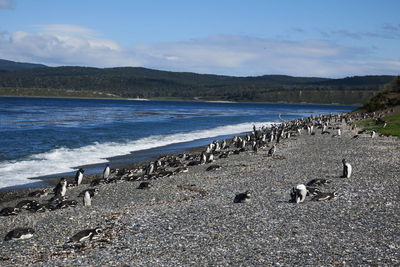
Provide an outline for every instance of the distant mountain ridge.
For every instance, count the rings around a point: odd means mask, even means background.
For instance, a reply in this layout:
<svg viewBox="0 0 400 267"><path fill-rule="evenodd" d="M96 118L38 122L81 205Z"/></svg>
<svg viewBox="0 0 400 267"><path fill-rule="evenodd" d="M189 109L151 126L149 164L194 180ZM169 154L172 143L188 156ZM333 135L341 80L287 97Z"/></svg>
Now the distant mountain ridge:
<svg viewBox="0 0 400 267"><path fill-rule="evenodd" d="M15 70L28 69L42 67L48 67L46 66L47 65L30 63L16 62L8 60L0 59L0 72L17 71Z"/></svg>
<svg viewBox="0 0 400 267"><path fill-rule="evenodd" d="M296 77L284 75L267 75L251 77L241 77L207 74L200 74L189 72L176 72L156 70L138 67L97 68L89 67L48 67L39 64L17 63L17 69L0 72L0 95L22 95L26 93L27 88L53 90L57 90L56 94L64 95L61 91L92 92L123 97L162 99L175 98L193 100L191 99L237 101L282 102L290 103L359 104L366 103L372 96L376 94L383 85L393 80L394 76L385 75L348 77L339 79L312 77ZM14 65L7 61L8 66ZM22 87L26 90L18 90Z"/></svg>

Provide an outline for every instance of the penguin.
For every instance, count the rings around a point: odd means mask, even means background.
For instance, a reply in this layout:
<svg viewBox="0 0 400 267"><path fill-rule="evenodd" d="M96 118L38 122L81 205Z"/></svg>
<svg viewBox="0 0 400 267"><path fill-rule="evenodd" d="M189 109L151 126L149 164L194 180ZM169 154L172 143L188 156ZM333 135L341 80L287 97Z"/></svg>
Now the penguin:
<svg viewBox="0 0 400 267"><path fill-rule="evenodd" d="M276 151L276 145L274 144L268 152L268 156L271 156L271 158Z"/></svg>
<svg viewBox="0 0 400 267"><path fill-rule="evenodd" d="M56 209L56 205L55 207L54 205L50 203L46 203L44 204L40 204L32 209L30 210L33 212L40 212L51 211Z"/></svg>
<svg viewBox="0 0 400 267"><path fill-rule="evenodd" d="M20 209L24 209L28 210L32 209L40 204L37 201L33 200L23 200L19 202L16 206L16 208Z"/></svg>
<svg viewBox="0 0 400 267"><path fill-rule="evenodd" d="M84 170L81 167L76 173L75 177L75 181L77 185L80 185L82 183Z"/></svg>
<svg viewBox="0 0 400 267"><path fill-rule="evenodd" d="M202 152L201 156L200 157L200 164L205 164L207 161L207 156L205 152Z"/></svg>
<svg viewBox="0 0 400 267"><path fill-rule="evenodd" d="M311 200L312 201L317 201L330 200L335 199L338 195L338 193L337 192L333 192L331 193L320 193L314 196Z"/></svg>
<svg viewBox="0 0 400 267"><path fill-rule="evenodd" d="M64 197L66 194L67 184L67 180L65 178L61 178L60 181L53 190L56 196Z"/></svg>
<svg viewBox="0 0 400 267"><path fill-rule="evenodd" d="M102 230L101 228L96 228L92 229L86 229L81 231L77 233L69 239L69 242L84 242L87 240L92 240L94 236L99 234L103 231Z"/></svg>
<svg viewBox="0 0 400 267"><path fill-rule="evenodd" d="M290 196L291 194L291 202L299 204L298 203L304 202L305 199L307 195L308 191L305 185L304 184L300 184L294 187L293 187Z"/></svg>
<svg viewBox="0 0 400 267"><path fill-rule="evenodd" d="M86 191L83 198L83 203L85 207L90 207L91 205L91 197L89 192L87 191Z"/></svg>
<svg viewBox="0 0 400 267"><path fill-rule="evenodd" d="M100 190L97 188L93 188L95 189L87 189L79 193L78 197L84 197L87 191L88 192L89 192L91 198L95 196L95 194Z"/></svg>
<svg viewBox="0 0 400 267"><path fill-rule="evenodd" d="M350 178L352 173L352 166L345 160L347 159L343 159L342 161L343 165L343 173L342 178Z"/></svg>
<svg viewBox="0 0 400 267"><path fill-rule="evenodd" d="M28 239L32 237L35 232L32 228L16 228L11 231L7 233L4 239L4 241L17 240Z"/></svg>
<svg viewBox="0 0 400 267"><path fill-rule="evenodd" d="M61 202L57 205L57 209L62 209L70 207L74 207L78 204L77 201L73 200L65 200Z"/></svg>
<svg viewBox="0 0 400 267"><path fill-rule="evenodd" d="M175 174L180 173L185 173L189 171L189 169L188 168L184 166L185 167L179 167L176 169L174 171Z"/></svg>
<svg viewBox="0 0 400 267"><path fill-rule="evenodd" d="M108 163L103 171L103 179L108 179L110 175L110 168Z"/></svg>
<svg viewBox="0 0 400 267"><path fill-rule="evenodd" d="M147 175L151 175L154 171L154 164L155 163L151 162L146 169L146 173Z"/></svg>
<svg viewBox="0 0 400 267"><path fill-rule="evenodd" d="M214 160L214 156L211 152L208 156L207 161L207 163L212 163Z"/></svg>
<svg viewBox="0 0 400 267"><path fill-rule="evenodd" d="M258 152L257 142L255 141L253 141L252 148L253 152L256 153Z"/></svg>
<svg viewBox="0 0 400 267"><path fill-rule="evenodd" d="M3 208L0 212L0 216L7 216L16 215L18 214L20 210L18 208L10 207L7 207Z"/></svg>
<svg viewBox="0 0 400 267"><path fill-rule="evenodd" d="M152 185L148 182L141 182L137 188L138 189L149 189L151 186Z"/></svg>
<svg viewBox="0 0 400 267"><path fill-rule="evenodd" d="M322 192L321 191L321 190L315 187L312 187L306 186L306 188L308 192L307 191L307 196L311 195L314 196Z"/></svg>
<svg viewBox="0 0 400 267"><path fill-rule="evenodd" d="M375 130L374 132L373 130L371 133L371 138L375 138L376 134Z"/></svg>
<svg viewBox="0 0 400 267"><path fill-rule="evenodd" d="M45 189L41 190L37 190L29 193L28 196L29 197L44 197L48 195L48 189Z"/></svg>
<svg viewBox="0 0 400 267"><path fill-rule="evenodd" d="M251 200L250 195L251 197L251 193L250 191L246 191L243 193L237 194L234 199L234 203L241 203L250 202Z"/></svg>
<svg viewBox="0 0 400 267"><path fill-rule="evenodd" d="M206 170L207 171L212 171L221 169L221 166L219 165L213 165L209 166Z"/></svg>

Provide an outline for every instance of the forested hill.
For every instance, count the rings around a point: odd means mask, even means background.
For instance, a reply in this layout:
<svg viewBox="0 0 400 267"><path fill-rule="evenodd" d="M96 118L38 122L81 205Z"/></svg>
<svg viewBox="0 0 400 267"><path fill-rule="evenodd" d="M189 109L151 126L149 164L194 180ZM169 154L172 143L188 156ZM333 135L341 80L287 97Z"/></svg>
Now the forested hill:
<svg viewBox="0 0 400 267"><path fill-rule="evenodd" d="M299 103L321 103L360 104L365 103L385 84L393 80L395 76L362 76L337 79L299 77L280 75L268 75L253 77L237 77L217 75L200 74L185 72L176 72L162 71L136 67L105 68L71 67L37 67L5 72L0 72L0 95L10 95L65 96L65 92L91 92L122 97L166 99L170 98L235 101L253 101Z"/></svg>
<svg viewBox="0 0 400 267"><path fill-rule="evenodd" d="M41 64L25 63L17 62L6 60L0 59L0 72L5 72L18 70L23 69L27 69L41 67L46 67L46 66Z"/></svg>

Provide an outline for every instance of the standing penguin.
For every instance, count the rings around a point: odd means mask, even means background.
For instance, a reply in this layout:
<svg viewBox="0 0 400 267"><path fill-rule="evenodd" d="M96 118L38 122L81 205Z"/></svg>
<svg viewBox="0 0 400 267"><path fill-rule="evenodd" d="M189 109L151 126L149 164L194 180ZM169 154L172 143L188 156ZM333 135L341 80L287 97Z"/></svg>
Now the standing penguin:
<svg viewBox="0 0 400 267"><path fill-rule="evenodd" d="M110 175L110 169L109 164L107 164L103 172L103 179L108 179Z"/></svg>
<svg viewBox="0 0 400 267"><path fill-rule="evenodd" d="M83 198L84 206L86 207L90 207L91 205L91 199L90 192L88 191L86 191Z"/></svg>
<svg viewBox="0 0 400 267"><path fill-rule="evenodd" d="M76 173L75 177L75 181L77 185L80 185L82 183L84 170L81 167Z"/></svg>
<svg viewBox="0 0 400 267"><path fill-rule="evenodd" d="M66 194L67 184L67 180L65 178L61 178L59 183L58 183L54 189L55 196L58 197L64 197Z"/></svg>
<svg viewBox="0 0 400 267"><path fill-rule="evenodd" d="M342 161L343 165L343 173L342 178L350 178L352 173L352 166L345 160L347 159L343 159Z"/></svg>
<svg viewBox="0 0 400 267"><path fill-rule="evenodd" d="M276 151L276 145L274 144L268 152L268 156L271 156L271 158Z"/></svg>

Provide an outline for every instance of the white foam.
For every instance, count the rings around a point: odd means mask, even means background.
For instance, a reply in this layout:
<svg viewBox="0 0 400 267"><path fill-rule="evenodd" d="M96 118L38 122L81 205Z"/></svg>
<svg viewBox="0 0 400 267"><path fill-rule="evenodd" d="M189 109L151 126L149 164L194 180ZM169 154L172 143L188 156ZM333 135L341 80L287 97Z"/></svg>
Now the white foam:
<svg viewBox="0 0 400 267"><path fill-rule="evenodd" d="M270 122L262 123L245 123L223 126L210 129L167 135L155 135L123 143L110 142L104 143L96 143L82 147L73 149L62 147L43 153L32 155L26 160L14 162L5 161L0 163L0 188L31 183L28 178L51 175L61 173L75 171L74 167L83 165L107 162L106 158L128 154L133 151L137 151L164 146L176 143L193 141L200 139L240 133L251 131L253 124L257 127L266 126L271 126Z"/></svg>

